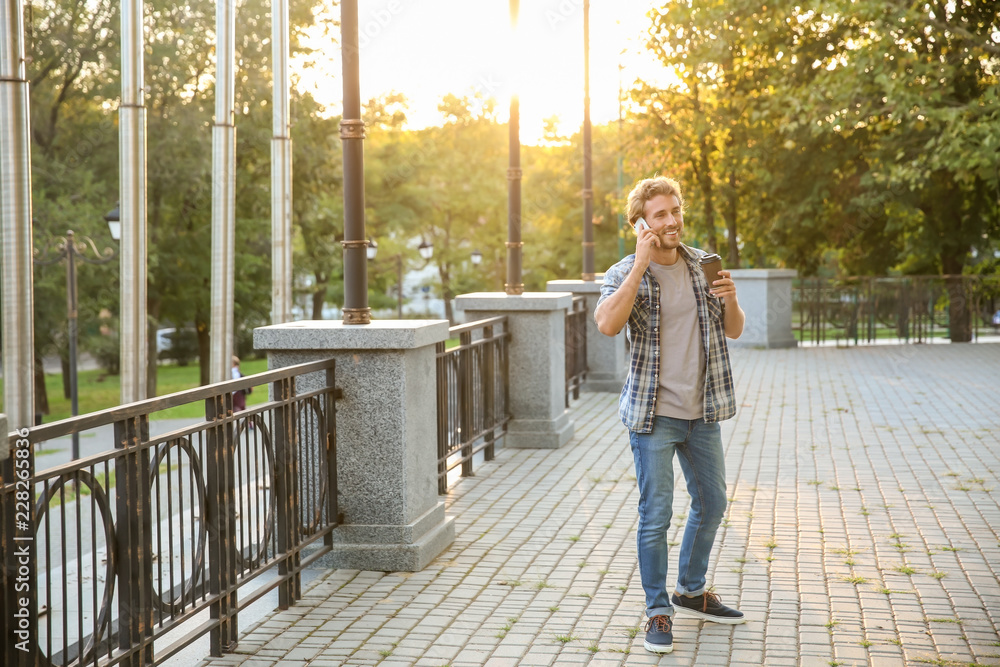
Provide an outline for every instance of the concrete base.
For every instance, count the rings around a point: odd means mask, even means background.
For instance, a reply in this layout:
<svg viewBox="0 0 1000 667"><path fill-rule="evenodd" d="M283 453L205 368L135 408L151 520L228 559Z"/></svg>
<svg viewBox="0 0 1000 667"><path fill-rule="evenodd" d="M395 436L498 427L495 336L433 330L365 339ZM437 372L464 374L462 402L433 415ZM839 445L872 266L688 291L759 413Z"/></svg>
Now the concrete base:
<svg viewBox="0 0 1000 667"><path fill-rule="evenodd" d="M598 274L596 281L570 280L556 280L547 282L547 292L571 292L575 296L585 296L588 315L587 330L587 354L588 372L584 383L581 388L583 392L603 392L620 393L624 385L627 374L628 363L624 328L618 335L610 337L600 333L593 317L600 295L600 289L603 282L603 274Z"/></svg>
<svg viewBox="0 0 1000 667"><path fill-rule="evenodd" d="M465 312L466 320L471 321L503 315L507 316L511 337L509 354L510 410L512 415L504 447L552 449L560 447L572 437L574 429L566 408L565 369L565 313L572 305L572 295L568 293L528 293L513 296L502 293L476 293L457 296L454 308Z"/></svg>
<svg viewBox="0 0 1000 667"><path fill-rule="evenodd" d="M731 273L736 286L740 305L747 317L743 333L739 339L727 341L730 347L778 348L796 347L797 343L792 330L792 281L797 275L797 271L782 269L735 269Z"/></svg>
<svg viewBox="0 0 1000 667"><path fill-rule="evenodd" d="M567 442L572 436L574 432L574 425L569 419L568 414L564 414L552 420L512 419L508 424L508 429L504 443L505 447L524 449L557 449Z"/></svg>
<svg viewBox="0 0 1000 667"><path fill-rule="evenodd" d="M345 525L337 527L333 532L334 543L331 552L318 560L322 565L331 568L377 571L419 571L451 545L455 537L454 518L445 516L445 502L439 502L435 507L413 523L402 526L373 526Z"/></svg>
<svg viewBox="0 0 1000 667"><path fill-rule="evenodd" d="M336 405L338 509L344 519L334 532L334 550L324 561L335 567L367 570L412 571L422 568L454 540L454 523L446 517L437 492L437 447L436 344L449 338L447 321L379 321L366 325L348 325L331 321L305 321L259 328L254 331L255 348L268 350L269 369L333 357L336 361L335 381L342 394ZM304 390L320 378L301 378L298 383Z"/></svg>

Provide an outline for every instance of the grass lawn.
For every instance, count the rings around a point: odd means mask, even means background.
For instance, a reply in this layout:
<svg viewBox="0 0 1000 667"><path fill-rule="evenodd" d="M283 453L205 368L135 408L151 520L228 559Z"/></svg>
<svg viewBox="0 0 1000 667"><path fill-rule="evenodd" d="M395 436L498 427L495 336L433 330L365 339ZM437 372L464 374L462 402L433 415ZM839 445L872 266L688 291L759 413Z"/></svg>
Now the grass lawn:
<svg viewBox="0 0 1000 667"><path fill-rule="evenodd" d="M120 405L120 375L107 375L102 369L78 372L78 394L79 414L85 414ZM195 364L186 366L164 365L158 366L157 385L157 395L164 395L199 387L199 366ZM64 398L61 374L47 374L45 378L50 411L44 418L44 422L49 423L70 417L70 399ZM150 415L152 419L200 417L204 415L204 403L200 401ZM241 365L243 375L253 375L267 370L267 359L242 361ZM262 387L247 396L247 405L258 404L267 401L267 391ZM0 396L2 396L3 382L0 378Z"/></svg>

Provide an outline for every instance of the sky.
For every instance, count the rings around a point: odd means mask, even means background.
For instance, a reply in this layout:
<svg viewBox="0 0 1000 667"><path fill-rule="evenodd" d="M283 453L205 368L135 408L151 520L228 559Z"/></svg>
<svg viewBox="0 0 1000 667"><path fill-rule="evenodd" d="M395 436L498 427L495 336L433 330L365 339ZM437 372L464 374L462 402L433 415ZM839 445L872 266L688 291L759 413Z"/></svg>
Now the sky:
<svg viewBox="0 0 1000 667"><path fill-rule="evenodd" d="M414 129L442 123L437 104L446 93L471 96L477 92L496 98L500 120L507 121L512 91L519 93L522 143L537 143L541 138L544 118L559 116L562 135L579 131L583 118L583 0L521 0L517 33L510 31L509 0L359 0L362 101L396 90L408 97L408 127ZM626 89L637 78L662 81L664 71L643 48L650 7L664 4L653 0L592 0L590 8L590 57L591 117L594 125L618 119L619 79ZM339 46L323 50L320 69L334 74L319 85L304 76L303 81L333 113L340 113L342 82Z"/></svg>

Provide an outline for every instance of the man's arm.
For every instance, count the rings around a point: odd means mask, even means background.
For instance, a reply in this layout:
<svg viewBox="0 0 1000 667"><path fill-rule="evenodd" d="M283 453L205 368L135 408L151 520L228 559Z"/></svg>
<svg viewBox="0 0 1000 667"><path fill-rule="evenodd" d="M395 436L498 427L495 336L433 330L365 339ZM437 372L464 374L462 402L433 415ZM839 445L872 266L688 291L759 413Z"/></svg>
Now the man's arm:
<svg viewBox="0 0 1000 667"><path fill-rule="evenodd" d="M600 302L595 310L595 321L600 332L608 336L615 336L620 332L627 322L645 272L649 265L652 248L661 246L658 239L648 228L637 230L637 240L634 264L628 275L615 292Z"/></svg>
<svg viewBox="0 0 1000 667"><path fill-rule="evenodd" d="M725 335L731 339L738 339L742 333L745 322L745 315L738 303L735 284L732 280L729 271L723 270L718 273L722 277L715 282L712 292L715 296L723 299L725 304L723 321Z"/></svg>
<svg viewBox="0 0 1000 667"><path fill-rule="evenodd" d="M642 280L644 271L637 269L637 265L633 265L633 267L624 281L620 284L615 292L600 302L595 310L594 318L599 331L603 334L609 336L615 336L620 332L627 322L636 298L638 290Z"/></svg>

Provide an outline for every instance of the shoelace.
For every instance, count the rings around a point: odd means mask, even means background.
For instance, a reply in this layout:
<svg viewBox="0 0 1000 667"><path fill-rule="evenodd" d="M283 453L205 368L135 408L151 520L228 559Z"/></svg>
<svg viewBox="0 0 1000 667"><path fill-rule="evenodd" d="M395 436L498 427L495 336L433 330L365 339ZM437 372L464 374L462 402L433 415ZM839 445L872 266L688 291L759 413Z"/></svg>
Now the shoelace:
<svg viewBox="0 0 1000 667"><path fill-rule="evenodd" d="M709 604L711 603L715 606L722 606L720 597L716 594L709 591L705 591L703 598L703 612L707 611Z"/></svg>
<svg viewBox="0 0 1000 667"><path fill-rule="evenodd" d="M672 626L670 617L665 615L658 615L649 619L644 630L648 633L653 628L658 631L666 632L670 632Z"/></svg>

